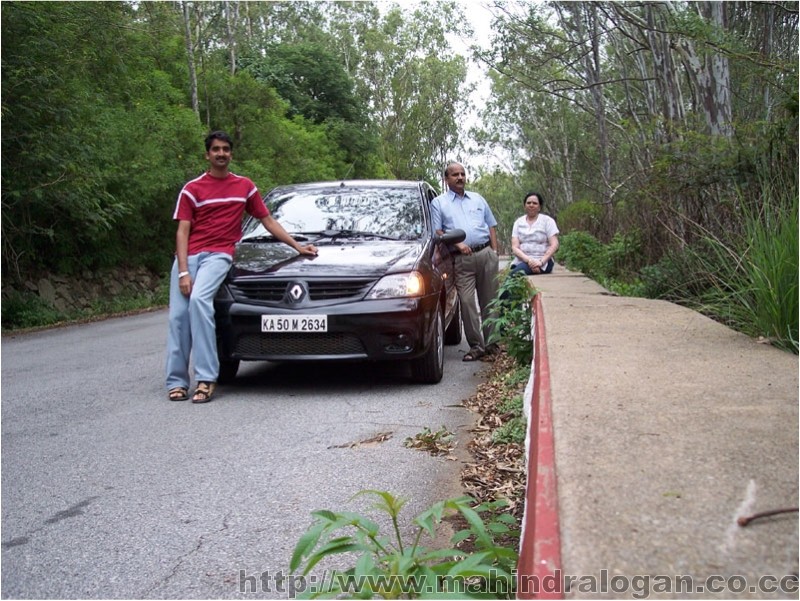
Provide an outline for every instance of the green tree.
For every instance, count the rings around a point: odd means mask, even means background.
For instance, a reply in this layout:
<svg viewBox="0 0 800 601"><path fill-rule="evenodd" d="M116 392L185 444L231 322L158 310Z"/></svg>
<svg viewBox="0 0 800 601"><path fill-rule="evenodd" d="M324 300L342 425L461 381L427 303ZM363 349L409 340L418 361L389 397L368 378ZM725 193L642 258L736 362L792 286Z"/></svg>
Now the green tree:
<svg viewBox="0 0 800 601"><path fill-rule="evenodd" d="M355 93L353 80L333 54L317 44L302 43L271 46L266 51L266 58L240 58L243 69L252 74L257 80L273 87L281 97L288 101L287 116L292 119L300 115L312 125L324 125L324 133L345 155L345 162L350 166L339 176L362 177L373 177L381 174L374 159L377 152L377 137L375 129L368 121L366 105Z"/></svg>
<svg viewBox="0 0 800 601"><path fill-rule="evenodd" d="M133 15L130 5L119 3L11 3L2 6L3 159L2 186L3 273L15 277L32 268L48 268L63 272L123 263L142 251L158 263L161 253L153 247L153 237L162 235L160 224L168 223L168 219L151 221L153 214L168 207L191 161L183 143L199 132L191 111L185 112L174 102L181 95L171 86L170 77L153 64L147 37L130 27Z"/></svg>

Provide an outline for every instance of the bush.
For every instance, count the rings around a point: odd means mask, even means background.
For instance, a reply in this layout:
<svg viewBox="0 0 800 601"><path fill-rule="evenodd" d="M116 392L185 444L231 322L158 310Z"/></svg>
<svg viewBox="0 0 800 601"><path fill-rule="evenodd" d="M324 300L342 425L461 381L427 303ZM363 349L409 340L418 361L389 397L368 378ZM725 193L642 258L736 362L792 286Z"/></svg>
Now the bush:
<svg viewBox="0 0 800 601"><path fill-rule="evenodd" d="M2 301L2 326L4 330L38 327L53 324L66 317L36 294L29 292L15 292Z"/></svg>
<svg viewBox="0 0 800 601"><path fill-rule="evenodd" d="M708 233L694 245L667 254L656 264L640 269L643 295L675 302L688 306L751 336L764 336L777 346L798 352L798 253L798 199L791 187L778 194L769 186L764 186L760 203L742 216L742 235L729 234L725 239Z"/></svg>
<svg viewBox="0 0 800 601"><path fill-rule="evenodd" d="M498 277L503 278L496 297L489 304L492 316L485 321L493 327L493 332L489 343L504 343L507 354L513 358L518 365L529 367L532 361L531 314L531 299L535 294L535 290L527 277L515 276L509 278L507 268Z"/></svg>
<svg viewBox="0 0 800 601"><path fill-rule="evenodd" d="M798 201L796 193L790 191L788 197L763 196L761 208L745 216L744 236L728 242L709 235L705 241L710 253L696 256L704 268L708 284L701 294L688 300L699 310L749 335L765 337L780 347L798 353L798 325L800 309L798 298Z"/></svg>
<svg viewBox="0 0 800 601"><path fill-rule="evenodd" d="M591 234L583 231L576 231L560 236L559 250L557 254L559 262L563 263L568 269L581 272L589 277L595 277L605 274L607 270L603 264L606 258L606 254L600 241Z"/></svg>
<svg viewBox="0 0 800 601"><path fill-rule="evenodd" d="M596 231L602 219L603 209L601 205L587 201L581 200L570 204L558 212L558 221L560 229L564 232L581 231Z"/></svg>
<svg viewBox="0 0 800 601"><path fill-rule="evenodd" d="M602 275L618 280L630 282L636 279L636 275L642 266L642 251L641 236L639 232L635 230L627 233L617 233L604 248L605 258L602 262L607 271Z"/></svg>

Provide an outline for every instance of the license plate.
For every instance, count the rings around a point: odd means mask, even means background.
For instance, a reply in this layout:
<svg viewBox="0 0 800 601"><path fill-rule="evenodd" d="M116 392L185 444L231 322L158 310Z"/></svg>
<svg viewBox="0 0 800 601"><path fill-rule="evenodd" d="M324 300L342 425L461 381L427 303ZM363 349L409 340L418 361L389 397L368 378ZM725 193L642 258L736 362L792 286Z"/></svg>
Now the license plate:
<svg viewBox="0 0 800 601"><path fill-rule="evenodd" d="M290 333L315 332L327 332L327 315L320 315L302 315L288 316L262 315L261 322L261 326L262 332L269 333L287 332Z"/></svg>

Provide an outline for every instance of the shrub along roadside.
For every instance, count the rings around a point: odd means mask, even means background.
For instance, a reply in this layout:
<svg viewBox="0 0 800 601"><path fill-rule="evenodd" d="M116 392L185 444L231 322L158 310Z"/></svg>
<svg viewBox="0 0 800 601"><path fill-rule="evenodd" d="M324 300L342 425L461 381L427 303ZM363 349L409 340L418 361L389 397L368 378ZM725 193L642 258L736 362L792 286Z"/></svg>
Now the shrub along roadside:
<svg viewBox="0 0 800 601"><path fill-rule="evenodd" d="M744 209L738 231L730 231L725 240L704 230L695 244L670 251L656 265L640 266L641 255L636 234L616 235L609 244L603 244L586 232L575 231L562 235L558 258L567 268L580 271L613 292L622 295L663 299L687 306L751 336L765 338L778 347L798 354L798 325L800 310L798 303L798 197L793 187L779 191L776 186L764 186L758 203L739 203Z"/></svg>
<svg viewBox="0 0 800 601"><path fill-rule="evenodd" d="M112 296L96 298L86 307L81 308L59 309L45 300L38 294L29 290L16 290L3 295L2 304L2 329L3 333L20 330L40 328L91 321L164 307L168 305L169 287L168 276L164 276L154 290L130 289L125 288L118 294Z"/></svg>

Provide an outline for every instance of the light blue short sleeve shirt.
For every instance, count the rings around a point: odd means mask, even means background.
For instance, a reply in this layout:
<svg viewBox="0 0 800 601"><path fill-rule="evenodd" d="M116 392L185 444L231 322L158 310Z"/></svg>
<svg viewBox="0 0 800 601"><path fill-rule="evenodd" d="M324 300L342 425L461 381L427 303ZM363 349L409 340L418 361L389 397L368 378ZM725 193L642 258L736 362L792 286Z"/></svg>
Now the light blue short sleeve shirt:
<svg viewBox="0 0 800 601"><path fill-rule="evenodd" d="M431 201L431 214L433 230L448 231L454 229L462 229L466 234L465 244L472 246L484 244L490 241L489 231L491 227L496 227L497 223L487 201L477 192L466 191L463 197L458 196L454 191L449 190Z"/></svg>

